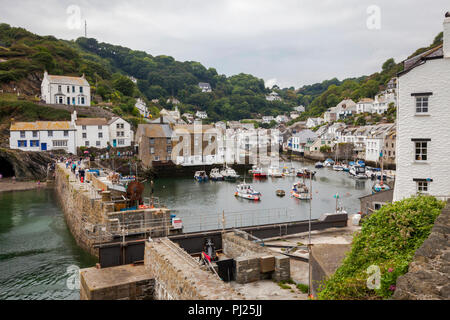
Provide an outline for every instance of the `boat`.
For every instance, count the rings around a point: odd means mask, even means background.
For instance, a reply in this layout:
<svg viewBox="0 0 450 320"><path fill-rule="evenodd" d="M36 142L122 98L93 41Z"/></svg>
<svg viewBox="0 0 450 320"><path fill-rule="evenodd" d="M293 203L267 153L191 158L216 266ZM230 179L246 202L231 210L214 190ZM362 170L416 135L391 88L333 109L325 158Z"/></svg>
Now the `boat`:
<svg viewBox="0 0 450 320"><path fill-rule="evenodd" d="M324 165L325 167L329 167L333 166L335 162L331 159L329 158L324 161Z"/></svg>
<svg viewBox="0 0 450 320"><path fill-rule="evenodd" d="M272 177L277 178L281 178L283 176L278 167L272 166L268 169L268 174Z"/></svg>
<svg viewBox="0 0 450 320"><path fill-rule="evenodd" d="M368 175L366 172L366 168L358 165L355 165L350 168L349 174L357 179L368 179Z"/></svg>
<svg viewBox="0 0 450 320"><path fill-rule="evenodd" d="M197 171L194 176L195 179L199 182L203 182L208 181L208 177L205 171Z"/></svg>
<svg viewBox="0 0 450 320"><path fill-rule="evenodd" d="M261 193L254 190L251 185L244 183L237 185L236 189L235 196L250 200L259 201L261 200Z"/></svg>
<svg viewBox="0 0 450 320"><path fill-rule="evenodd" d="M318 162L315 164L315 168L323 168L324 167L324 163L320 162Z"/></svg>
<svg viewBox="0 0 450 320"><path fill-rule="evenodd" d="M342 167L343 167L343 171L345 172L349 172L351 167L348 165L347 164L343 164Z"/></svg>
<svg viewBox="0 0 450 320"><path fill-rule="evenodd" d="M297 176L299 177L308 178L306 179L314 178L314 177L316 173L315 171L312 171L306 168L303 168L297 171Z"/></svg>
<svg viewBox="0 0 450 320"><path fill-rule="evenodd" d="M290 168L285 166L284 168L283 166L282 172L282 176L287 177L295 177L296 175L296 169L292 167Z"/></svg>
<svg viewBox="0 0 450 320"><path fill-rule="evenodd" d="M344 167L343 166L339 164L335 164L334 166L333 164L333 170L336 171L344 171Z"/></svg>
<svg viewBox="0 0 450 320"><path fill-rule="evenodd" d="M311 198L312 198L308 188L303 182L298 182L293 185L291 193L293 197L302 200L311 200Z"/></svg>
<svg viewBox="0 0 450 320"><path fill-rule="evenodd" d="M212 181L220 181L224 180L224 178L220 172L221 171L217 168L213 168L211 171L209 176Z"/></svg>
<svg viewBox="0 0 450 320"><path fill-rule="evenodd" d="M260 178L258 179L267 178L267 175L261 167L254 166L252 170L250 170L254 178Z"/></svg>
<svg viewBox="0 0 450 320"><path fill-rule="evenodd" d="M376 183L372 188L372 194L375 194L383 191L387 191L391 189L388 185L383 183L384 182L379 182L381 183Z"/></svg>
<svg viewBox="0 0 450 320"><path fill-rule="evenodd" d="M276 193L276 195L280 197L284 197L285 195L285 191L283 190L277 190Z"/></svg>
<svg viewBox="0 0 450 320"><path fill-rule="evenodd" d="M224 180L229 181L233 181L237 180L240 176L238 175L234 169L227 167L226 167L219 173L223 176Z"/></svg>

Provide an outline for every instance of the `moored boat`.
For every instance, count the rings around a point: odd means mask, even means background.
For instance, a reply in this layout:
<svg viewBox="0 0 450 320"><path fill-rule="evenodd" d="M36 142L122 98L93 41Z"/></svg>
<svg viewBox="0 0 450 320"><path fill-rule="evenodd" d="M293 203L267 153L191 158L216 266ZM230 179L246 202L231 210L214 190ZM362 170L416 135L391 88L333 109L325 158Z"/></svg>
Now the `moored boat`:
<svg viewBox="0 0 450 320"><path fill-rule="evenodd" d="M252 186L248 184L244 183L237 185L235 195L236 197L240 197L245 199L257 201L261 200L261 193L254 190Z"/></svg>
<svg viewBox="0 0 450 320"><path fill-rule="evenodd" d="M308 188L305 184L301 182L298 182L293 185L291 193L293 197L294 197L301 200L311 200L311 198L312 198Z"/></svg>
<svg viewBox="0 0 450 320"><path fill-rule="evenodd" d="M324 167L324 163L320 162L318 162L315 164L315 168L323 168Z"/></svg>
<svg viewBox="0 0 450 320"><path fill-rule="evenodd" d="M220 170L217 168L213 168L210 173L210 179L214 181L220 181L224 180L224 178L221 173L220 175Z"/></svg>
<svg viewBox="0 0 450 320"><path fill-rule="evenodd" d="M254 178L261 178L259 179L267 178L267 175L261 167L256 167L255 165L251 171L252 174Z"/></svg>
<svg viewBox="0 0 450 320"><path fill-rule="evenodd" d="M333 170L336 171L344 171L344 167L338 163L334 165L333 166Z"/></svg>
<svg viewBox="0 0 450 320"><path fill-rule="evenodd" d="M308 178L306 179L314 178L314 177L316 173L315 171L312 171L306 168L303 168L297 171L297 176L299 177Z"/></svg>
<svg viewBox="0 0 450 320"><path fill-rule="evenodd" d="M240 177L233 168L226 167L219 173L223 176L224 180L229 181L234 181Z"/></svg>
<svg viewBox="0 0 450 320"><path fill-rule="evenodd" d="M376 183L372 188L372 194L378 193L383 191L387 191L391 189L388 185L383 183L384 182L379 182L381 183Z"/></svg>
<svg viewBox="0 0 450 320"><path fill-rule="evenodd" d="M274 166L271 166L268 170L268 174L272 177L277 178L281 178L283 176L279 168Z"/></svg>
<svg viewBox="0 0 450 320"><path fill-rule="evenodd" d="M197 171L194 176L194 179L198 181L199 182L203 182L208 181L208 177L205 171Z"/></svg>
<svg viewBox="0 0 450 320"><path fill-rule="evenodd" d="M369 176L368 175L366 172L366 168L358 165L355 165L350 168L349 174L355 178L358 179L368 179Z"/></svg>

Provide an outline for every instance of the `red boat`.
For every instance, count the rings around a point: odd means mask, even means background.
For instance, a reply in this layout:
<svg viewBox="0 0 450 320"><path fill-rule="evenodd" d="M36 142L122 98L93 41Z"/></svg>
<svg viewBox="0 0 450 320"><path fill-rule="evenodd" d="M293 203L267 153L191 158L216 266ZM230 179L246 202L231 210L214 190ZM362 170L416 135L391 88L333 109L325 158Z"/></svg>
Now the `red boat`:
<svg viewBox="0 0 450 320"><path fill-rule="evenodd" d="M267 178L267 174L263 171L263 169L258 167L254 167L251 171L251 174L252 172L254 178L263 179L263 178Z"/></svg>

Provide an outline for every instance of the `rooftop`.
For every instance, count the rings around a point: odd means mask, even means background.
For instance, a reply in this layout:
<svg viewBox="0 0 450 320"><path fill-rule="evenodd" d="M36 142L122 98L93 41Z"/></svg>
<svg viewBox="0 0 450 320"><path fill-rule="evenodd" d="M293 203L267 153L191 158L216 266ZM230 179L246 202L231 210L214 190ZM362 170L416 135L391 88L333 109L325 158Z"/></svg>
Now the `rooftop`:
<svg viewBox="0 0 450 320"><path fill-rule="evenodd" d="M35 131L56 130L54 131L61 130L75 130L69 121L39 121L35 122L16 122L11 124L10 131Z"/></svg>

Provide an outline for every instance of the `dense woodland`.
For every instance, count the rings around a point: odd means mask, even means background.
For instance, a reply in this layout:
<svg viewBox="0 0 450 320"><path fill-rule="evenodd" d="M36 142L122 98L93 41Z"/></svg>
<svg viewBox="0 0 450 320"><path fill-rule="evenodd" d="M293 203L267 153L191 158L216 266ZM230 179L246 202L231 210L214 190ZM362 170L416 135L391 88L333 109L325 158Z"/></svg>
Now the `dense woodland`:
<svg viewBox="0 0 450 320"><path fill-rule="evenodd" d="M136 98L141 97L146 101L152 114L156 117L162 107L170 109L175 107L166 101L173 96L181 102L180 111L193 113L198 110L207 111L210 121L247 119L270 115L274 116L292 111L293 106L306 105L306 113L294 121L303 120L309 116L320 116L323 112L339 103L342 99L350 98L357 102L360 98L371 97L384 88L388 81L402 70L402 65L390 59L383 63L381 71L372 75L340 81L336 78L300 88L266 88L263 80L248 74L243 73L229 77L220 74L213 68L205 68L201 63L193 61L180 62L169 56L153 56L145 52L105 43L89 38L80 38L75 41L59 40L52 36L42 36L36 35L22 28L15 28L0 23L0 84L19 83L33 74L41 75L45 69L51 74L80 76L84 72L93 89L94 104L102 102L113 102L113 112L119 115L140 116L134 106ZM214 92L203 94L198 86L198 82L209 82ZM264 97L273 90L282 97L282 101L269 102ZM421 48L413 54L418 54L443 42L441 33L428 48ZM130 80L129 75L137 79L137 85ZM158 103L151 103L153 99L158 99Z"/></svg>

